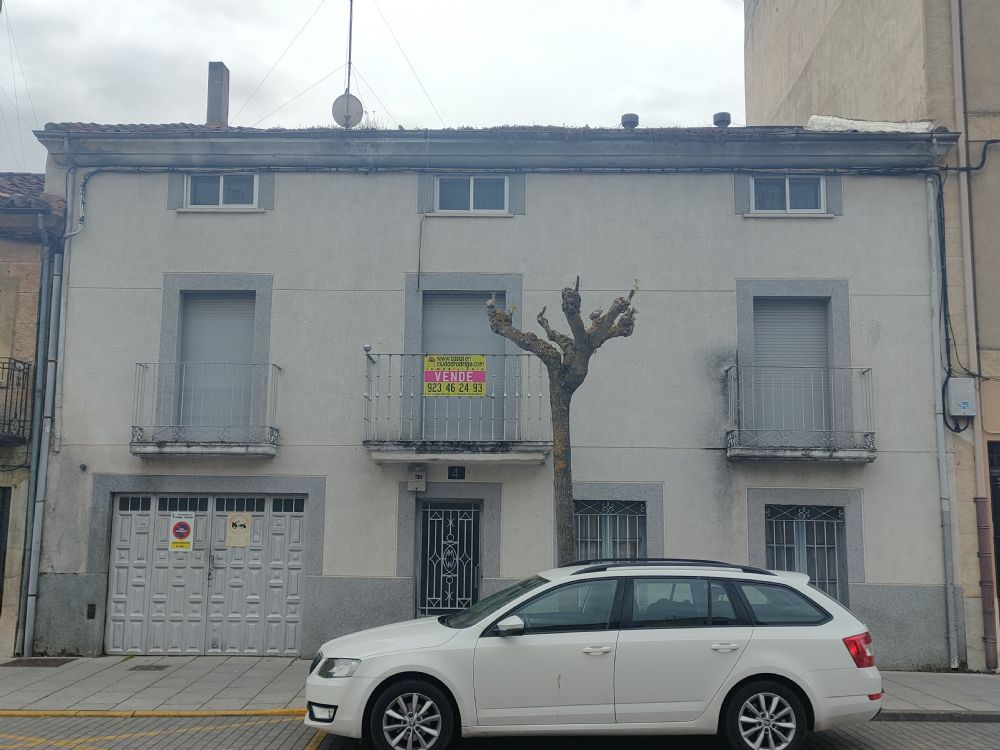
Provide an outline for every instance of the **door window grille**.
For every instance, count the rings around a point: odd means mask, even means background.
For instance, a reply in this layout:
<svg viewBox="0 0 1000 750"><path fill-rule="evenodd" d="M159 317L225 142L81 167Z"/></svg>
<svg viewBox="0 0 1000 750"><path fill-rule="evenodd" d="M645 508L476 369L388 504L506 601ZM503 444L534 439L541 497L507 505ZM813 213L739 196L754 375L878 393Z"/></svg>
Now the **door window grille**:
<svg viewBox="0 0 1000 750"><path fill-rule="evenodd" d="M480 545L479 535L480 517L479 506L473 503L456 503L428 502L421 508L421 537L422 553L418 607L418 614L423 616L445 614L467 609L478 600Z"/></svg>
<svg viewBox="0 0 1000 750"><path fill-rule="evenodd" d="M795 571L808 574L812 584L840 602L847 604L847 569L844 507L835 506L809 506L765 505L765 520L766 568Z"/></svg>
<svg viewBox="0 0 1000 750"><path fill-rule="evenodd" d="M575 501L575 516L577 527L577 560L602 559L630 559L642 557L646 554L646 503L615 501L583 501Z"/></svg>

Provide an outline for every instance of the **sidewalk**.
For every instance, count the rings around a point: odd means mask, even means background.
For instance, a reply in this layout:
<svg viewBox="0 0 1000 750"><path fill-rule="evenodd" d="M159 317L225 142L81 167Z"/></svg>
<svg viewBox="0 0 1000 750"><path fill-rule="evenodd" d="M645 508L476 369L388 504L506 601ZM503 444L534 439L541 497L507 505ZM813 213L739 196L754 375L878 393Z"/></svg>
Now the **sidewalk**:
<svg viewBox="0 0 1000 750"><path fill-rule="evenodd" d="M309 660L275 657L180 656L176 657L138 656L134 657L110 656L95 658L75 658L59 666L3 666L15 660L0 658L0 716L14 712L53 712L76 711L151 712L161 715L218 712L234 715L258 714L291 715L304 710L304 681L308 670ZM1000 721L1000 676L983 674L883 672L884 699L883 720L965 721ZM53 663L58 660L32 659L33 664Z"/></svg>

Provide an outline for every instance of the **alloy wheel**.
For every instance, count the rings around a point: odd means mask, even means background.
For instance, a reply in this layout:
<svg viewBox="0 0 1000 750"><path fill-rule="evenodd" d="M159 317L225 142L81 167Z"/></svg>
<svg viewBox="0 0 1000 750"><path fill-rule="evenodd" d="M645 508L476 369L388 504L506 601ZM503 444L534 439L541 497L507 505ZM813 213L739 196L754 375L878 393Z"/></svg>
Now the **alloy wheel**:
<svg viewBox="0 0 1000 750"><path fill-rule="evenodd" d="M740 733L747 747L757 750L784 750L790 746L796 734L796 721L795 712L792 707L782 696L767 691L750 696L743 704L739 712L738 720Z"/></svg>
<svg viewBox="0 0 1000 750"><path fill-rule="evenodd" d="M420 693L408 692L398 696L386 707L382 719L382 729L384 737L390 746L399 750L427 750L435 746L441 733L442 725L441 711L432 699Z"/></svg>

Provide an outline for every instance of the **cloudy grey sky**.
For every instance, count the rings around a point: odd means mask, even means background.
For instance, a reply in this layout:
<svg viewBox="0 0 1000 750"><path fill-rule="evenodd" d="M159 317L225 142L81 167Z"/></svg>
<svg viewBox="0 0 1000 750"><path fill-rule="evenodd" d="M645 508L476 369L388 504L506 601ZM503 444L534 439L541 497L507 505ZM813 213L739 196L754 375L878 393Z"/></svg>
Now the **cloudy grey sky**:
<svg viewBox="0 0 1000 750"><path fill-rule="evenodd" d="M731 110L734 124L743 123L742 0L354 0L354 92L372 116L389 127L424 128L509 124L617 126L622 112L638 112L641 126L709 125L713 111ZM231 124L263 127L331 125L330 103L345 90L349 0L3 0L0 28L0 170L43 170L45 154L30 131L48 121L137 122L204 122L208 60L223 60L231 70ZM312 20L244 108L245 102L311 15Z"/></svg>

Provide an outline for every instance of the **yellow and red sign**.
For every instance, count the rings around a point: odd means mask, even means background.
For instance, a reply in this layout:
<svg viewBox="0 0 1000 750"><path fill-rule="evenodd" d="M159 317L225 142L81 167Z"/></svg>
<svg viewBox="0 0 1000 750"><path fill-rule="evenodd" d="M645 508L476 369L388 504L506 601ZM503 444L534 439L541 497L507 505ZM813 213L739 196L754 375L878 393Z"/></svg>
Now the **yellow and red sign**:
<svg viewBox="0 0 1000 750"><path fill-rule="evenodd" d="M423 396L461 396L486 397L486 355L448 355L425 355L424 362Z"/></svg>

